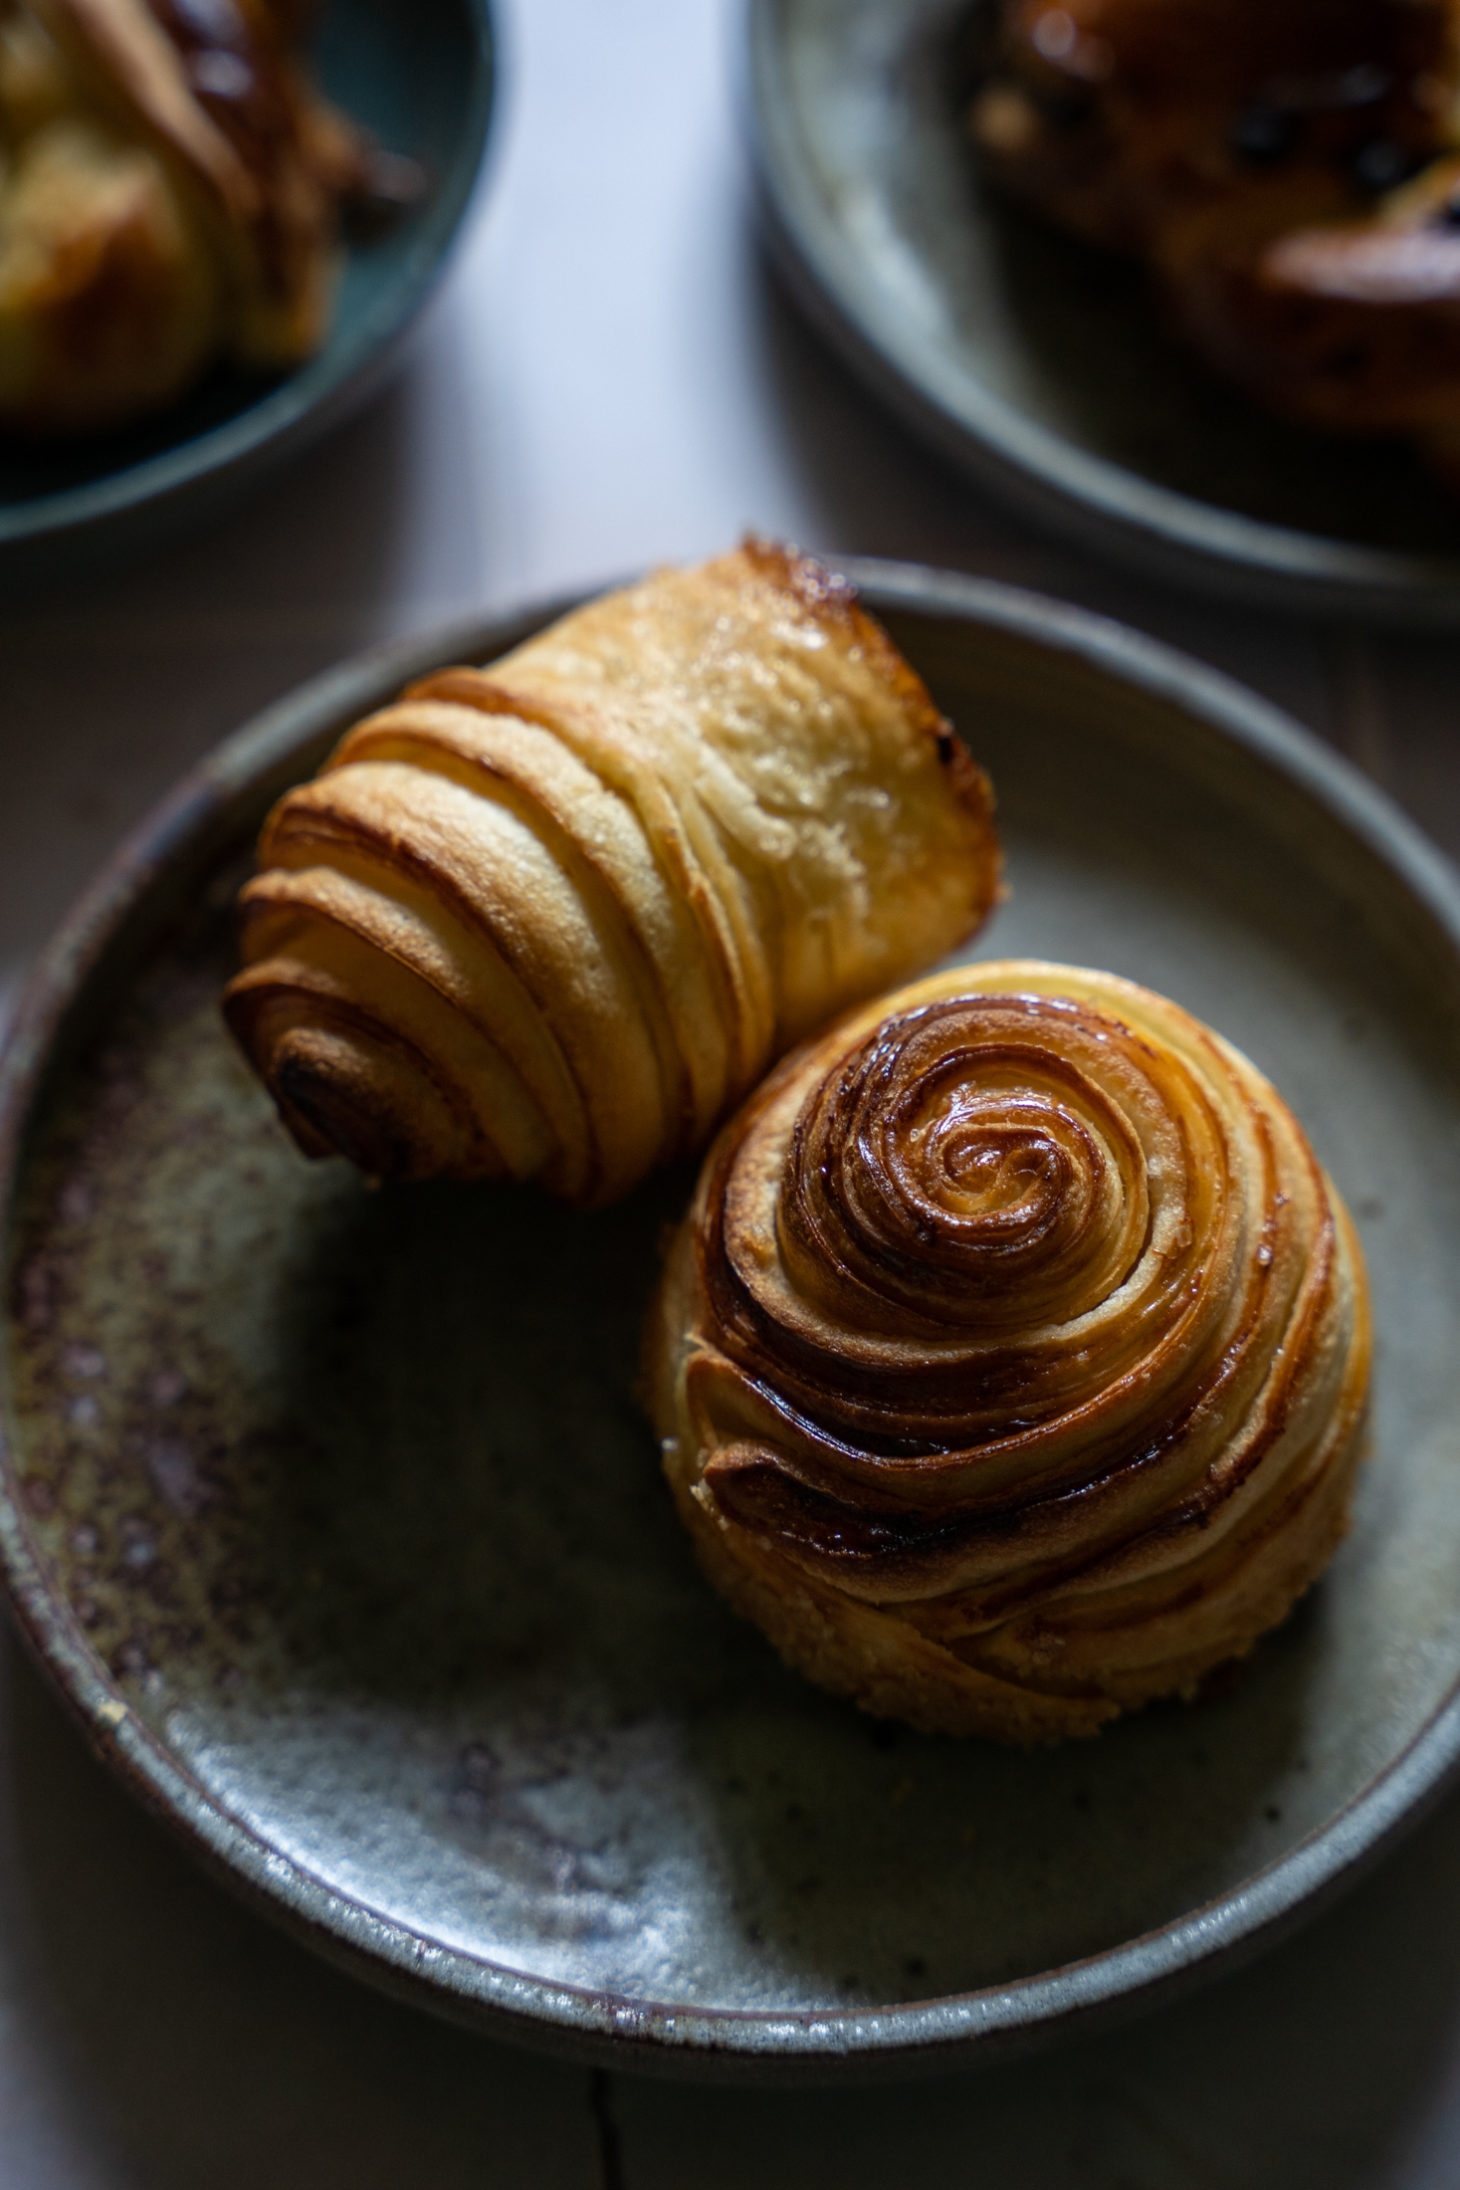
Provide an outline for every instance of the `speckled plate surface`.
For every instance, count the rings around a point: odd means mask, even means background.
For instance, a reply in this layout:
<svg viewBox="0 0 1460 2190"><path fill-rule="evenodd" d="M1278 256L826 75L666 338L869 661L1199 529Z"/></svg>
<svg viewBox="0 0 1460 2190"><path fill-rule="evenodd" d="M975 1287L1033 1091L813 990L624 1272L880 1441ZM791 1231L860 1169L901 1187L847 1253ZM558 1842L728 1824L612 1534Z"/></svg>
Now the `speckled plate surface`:
<svg viewBox="0 0 1460 2190"><path fill-rule="evenodd" d="M0 579L44 577L151 542L217 512L364 400L380 381L444 265L481 166L493 101L494 49L490 0L326 0L313 44L316 74L325 93L389 149L419 162L427 184L420 202L370 235L357 235L346 252L330 334L317 356L284 378L263 379L220 369L157 419L116 434L43 445L0 434Z"/></svg>
<svg viewBox="0 0 1460 2190"><path fill-rule="evenodd" d="M1404 449L1345 443L1269 419L1205 371L1161 330L1139 270L1063 236L980 186L959 120L969 71L960 49L984 0L748 0L749 109L769 220L797 296L874 387L974 478L1031 518L1154 576L1285 608L1452 625L1460 621L1460 498L1445 492Z"/></svg>
<svg viewBox="0 0 1460 2190"><path fill-rule="evenodd" d="M1217 1967L1335 1888L1443 1779L1460 1737L1460 901L1443 863L1354 773L1228 681L1107 623L991 585L880 564L859 571L871 599L996 776L1014 894L985 937L988 953L1077 957L1157 985L1238 1039L1287 1092L1355 1210L1373 1268L1378 1330L1374 1443L1354 1530L1327 1579L1221 1696L1146 1712L1089 1743L1026 1756L886 1728L802 1684L703 1585L671 1510L634 1392L637 1334L661 1229L688 1185L667 1175L614 1211L574 1216L524 1193L443 1187L371 1192L345 1167L300 1160L219 1025L232 892L266 801L319 759L340 726L437 659L491 656L534 619L395 649L315 683L219 751L121 855L40 967L1 1066L0 1549L21 1623L112 1763L210 1859L319 1946L401 1993L534 2042L686 2073L815 2076L945 2062L1041 2036Z"/></svg>

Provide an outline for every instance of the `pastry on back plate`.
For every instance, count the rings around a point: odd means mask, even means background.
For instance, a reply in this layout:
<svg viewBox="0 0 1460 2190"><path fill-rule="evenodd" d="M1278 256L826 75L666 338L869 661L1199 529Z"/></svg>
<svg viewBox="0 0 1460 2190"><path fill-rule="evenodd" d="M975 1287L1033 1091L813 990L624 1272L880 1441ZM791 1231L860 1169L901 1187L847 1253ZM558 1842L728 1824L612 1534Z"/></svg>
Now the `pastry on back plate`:
<svg viewBox="0 0 1460 2190"><path fill-rule="evenodd" d="M1455 0L1002 0L967 117L985 171L1081 237L1146 259L1170 324L1206 361L1269 409L1333 431L1408 436L1434 466L1460 476L1460 7Z"/></svg>
<svg viewBox="0 0 1460 2190"><path fill-rule="evenodd" d="M265 374L293 368L316 352L328 331L341 208L348 201L409 197L422 181L409 163L386 157L315 93L298 58L302 24L291 0L0 0L0 423L35 435L91 432L120 427L175 402L216 359Z"/></svg>
<svg viewBox="0 0 1460 2190"><path fill-rule="evenodd" d="M1094 1731L1121 1711L1194 1688L1283 1617L1326 1564L1347 1524L1368 1380L1370 1332L1364 1264L1346 1211L1282 1098L1237 1050L1164 998L1100 971L1014 960L939 974L849 1016L786 1059L717 1137L668 1258L646 1337L646 1373L669 1481L710 1577L799 1670L875 1712L931 1729L1030 1744Z"/></svg>
<svg viewBox="0 0 1460 2190"><path fill-rule="evenodd" d="M342 1152L379 1177L535 1178L570 1202L601 1203L624 1191L656 1163L694 1150L778 1054L844 1007L930 964L979 926L999 892L999 861L988 785L919 679L844 581L783 548L751 542L697 570L665 571L587 605L485 668L443 668L348 734L318 778L283 797L261 835L261 872L243 893L243 968L225 998L228 1020L306 1153Z"/></svg>

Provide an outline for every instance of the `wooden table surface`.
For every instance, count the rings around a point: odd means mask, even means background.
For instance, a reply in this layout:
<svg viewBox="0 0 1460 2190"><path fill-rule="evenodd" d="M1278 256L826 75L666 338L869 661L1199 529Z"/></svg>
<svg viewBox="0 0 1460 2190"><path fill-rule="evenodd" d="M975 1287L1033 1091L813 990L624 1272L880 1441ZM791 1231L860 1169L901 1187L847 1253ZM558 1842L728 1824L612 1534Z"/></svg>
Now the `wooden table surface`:
<svg viewBox="0 0 1460 2190"><path fill-rule="evenodd" d="M733 103L736 0L499 0L506 66L494 155L462 249L391 390L227 524L128 568L0 607L0 1011L33 952L114 841L193 758L297 680L374 640L722 548L748 525L823 550L891 555L996 575L1094 606L1182 646L1270 695L1385 784L1450 854L1460 854L1460 643L1270 620L1136 584L1011 525L885 418L803 328L761 265ZM725 2092L599 2076L506 2050L393 2006L316 1962L215 1888L91 1761L48 1690L0 1628L0 2190L413 2190L580 2190L853 2189L922 2182L1035 2190L1426 2190L1460 2182L1460 1795L1454 1796L1346 1900L1251 1968L1117 2032L982 2074L840 2094Z"/></svg>

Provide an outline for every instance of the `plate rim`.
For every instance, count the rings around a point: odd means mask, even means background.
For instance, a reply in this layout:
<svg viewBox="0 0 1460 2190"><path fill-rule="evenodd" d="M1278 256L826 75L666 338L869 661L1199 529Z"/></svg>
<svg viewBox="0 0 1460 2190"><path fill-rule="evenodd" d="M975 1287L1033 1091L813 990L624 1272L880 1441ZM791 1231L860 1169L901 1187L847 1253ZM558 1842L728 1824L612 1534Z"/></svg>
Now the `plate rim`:
<svg viewBox="0 0 1460 2190"><path fill-rule="evenodd" d="M365 401L386 371L449 263L474 197L485 181L502 70L502 39L491 0L459 0L474 60L459 142L436 184L392 289L334 356L327 345L248 406L218 424L124 468L22 501L0 503L0 571L24 579L35 562L43 574L62 547L109 540L141 511L175 512L188 496L227 493L255 463L269 467L301 449Z"/></svg>
<svg viewBox="0 0 1460 2190"><path fill-rule="evenodd" d="M921 367L915 346L899 339L893 314L880 319L868 303L860 256L849 246L797 152L800 111L783 62L783 21L807 0L743 0L739 105L767 241L792 300L880 398L912 428L1019 515L1087 550L1114 552L1142 576L1255 605L1331 617L1358 611L1383 622L1434 629L1460 625L1460 557L1366 546L1258 519L1209 503L1079 447L983 386L961 388L958 401Z"/></svg>
<svg viewBox="0 0 1460 2190"><path fill-rule="evenodd" d="M1173 1922L1097 1954L1002 1985L894 2007L802 2010L705 2009L618 1997L514 1971L443 1942L346 1894L244 1822L138 1718L47 1578L11 1468L4 1403L0 1408L0 1571L22 1636L53 1679L96 1750L224 1881L324 1953L389 1992L496 2034L604 2065L714 2080L807 2082L970 2065L1149 2005L1251 1956L1327 1904L1442 1795L1460 1760L1460 1673L1421 1729L1347 1805L1252 1877ZM304 684L249 721L189 772L114 853L34 965L0 1048L0 1236L9 1232L28 1123L73 1009L84 1003L105 957L180 858L203 860L234 799L287 768L293 755L444 658L488 656L572 605L562 598L372 648ZM1283 712L1227 676L1111 619L1000 582L891 561L831 557L877 614L901 609L944 616L1029 640L1170 702L1306 791L1394 871L1460 959L1460 877L1391 800Z"/></svg>

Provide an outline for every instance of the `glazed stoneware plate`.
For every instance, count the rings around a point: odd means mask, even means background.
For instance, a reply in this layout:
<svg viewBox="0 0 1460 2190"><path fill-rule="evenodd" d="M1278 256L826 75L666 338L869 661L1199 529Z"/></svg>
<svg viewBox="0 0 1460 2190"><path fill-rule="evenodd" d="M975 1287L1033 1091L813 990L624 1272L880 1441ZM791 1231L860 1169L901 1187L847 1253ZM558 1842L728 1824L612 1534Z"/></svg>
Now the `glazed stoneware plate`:
<svg viewBox="0 0 1460 2190"><path fill-rule="evenodd" d="M1155 985L1235 1037L1285 1090L1357 1215L1372 1267L1379 1334L1372 1444L1354 1528L1328 1577L1219 1695L1143 1712L1091 1741L1026 1755L889 1728L804 1684L703 1583L671 1508L636 1394L637 1337L662 1230L687 1195L687 1174L663 1175L616 1209L582 1216L528 1193L448 1185L371 1192L343 1163L306 1164L223 1033L216 996L230 965L230 901L266 803L320 759L341 727L441 658L490 658L537 618L394 649L314 684L225 746L124 851L41 965L0 1068L2 1556L19 1620L107 1757L203 1853L314 1943L394 1990L512 2036L684 2073L827 2075L947 2061L1044 2036L1217 1967L1332 1890L1443 1780L1460 1736L1460 901L1440 861L1384 802L1300 732L1225 680L1117 627L997 586L890 565L865 565L865 591L997 780L1012 893L982 943L988 954L1075 957Z"/></svg>
<svg viewBox="0 0 1460 2190"><path fill-rule="evenodd" d="M106 437L40 444L0 434L0 579L43 577L144 544L215 513L368 397L386 370L445 262L482 161L493 98L493 45L489 0L327 0L313 45L315 73L328 98L369 129L384 148L417 161L425 182L418 204L349 243L331 329L322 350L295 373L266 381L218 368L191 394L153 421Z"/></svg>
<svg viewBox="0 0 1460 2190"><path fill-rule="evenodd" d="M1345 443L1267 418L1201 368L1162 331L1137 268L1062 236L979 185L960 120L969 85L969 33L996 0L749 0L749 107L770 227L800 300L877 390L977 480L1029 517L1152 575L1287 608L1449 624L1460 621L1460 498L1445 492L1405 450Z"/></svg>

